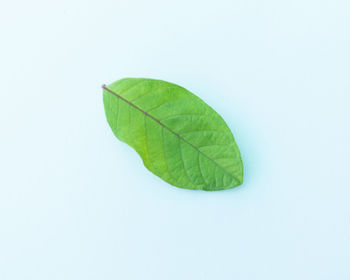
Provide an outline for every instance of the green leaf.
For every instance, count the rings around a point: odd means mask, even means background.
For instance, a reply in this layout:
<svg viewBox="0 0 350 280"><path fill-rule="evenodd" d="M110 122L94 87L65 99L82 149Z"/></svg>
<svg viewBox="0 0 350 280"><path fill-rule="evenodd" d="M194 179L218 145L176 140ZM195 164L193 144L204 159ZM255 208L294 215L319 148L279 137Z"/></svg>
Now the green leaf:
<svg viewBox="0 0 350 280"><path fill-rule="evenodd" d="M243 167L239 149L230 130L220 115L199 98L184 88L171 83L159 80L139 78L125 78L103 87L103 99L107 120L113 132L117 138L131 146L140 155L146 168L170 184L181 188L205 190L210 191L228 189L243 184Z"/></svg>

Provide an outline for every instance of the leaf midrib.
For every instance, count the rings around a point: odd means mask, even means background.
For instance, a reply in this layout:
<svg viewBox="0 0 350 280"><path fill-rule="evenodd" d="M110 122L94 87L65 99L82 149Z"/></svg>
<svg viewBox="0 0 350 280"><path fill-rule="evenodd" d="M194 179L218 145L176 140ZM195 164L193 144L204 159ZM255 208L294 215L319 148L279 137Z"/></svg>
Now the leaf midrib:
<svg viewBox="0 0 350 280"><path fill-rule="evenodd" d="M147 112L143 110L139 107L121 96L108 88L105 84L101 87L115 96L128 104L141 112L153 120L172 133L181 140L183 141L192 147L200 154L201 154L211 161L234 179L237 181L240 181L237 178L222 166L215 161L215 160L211 158L201 151L195 146L182 137L181 135L174 131L164 124L159 120Z"/></svg>

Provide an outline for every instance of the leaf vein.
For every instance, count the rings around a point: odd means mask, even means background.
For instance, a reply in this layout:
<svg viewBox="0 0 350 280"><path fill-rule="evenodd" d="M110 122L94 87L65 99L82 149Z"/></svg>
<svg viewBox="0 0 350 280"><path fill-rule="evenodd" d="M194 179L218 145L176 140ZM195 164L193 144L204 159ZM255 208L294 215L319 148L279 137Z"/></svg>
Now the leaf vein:
<svg viewBox="0 0 350 280"><path fill-rule="evenodd" d="M199 130L184 131L180 133L185 134L190 133L203 132L218 132L227 134L227 132L225 131L213 129L197 129Z"/></svg>
<svg viewBox="0 0 350 280"><path fill-rule="evenodd" d="M167 171L167 172L172 180L175 182L178 180L175 180L175 179L170 172L169 169L168 163L165 150L165 144L164 131L164 127L162 127L162 140L163 144L162 142L163 145L164 159Z"/></svg>
<svg viewBox="0 0 350 280"><path fill-rule="evenodd" d="M139 96L136 98L130 101L130 102L134 102L143 97L151 93L153 93L159 89L163 87L164 86L161 86L157 87L153 89L150 90L141 96ZM163 89L177 88L174 86L170 86L165 88Z"/></svg>
<svg viewBox="0 0 350 280"><path fill-rule="evenodd" d="M192 180L188 174L188 173L185 167L183 155L182 153L181 142L180 138L178 138L179 147L180 155L181 160L185 174L189 182L193 184L193 185L197 185L196 183L192 181Z"/></svg>
<svg viewBox="0 0 350 280"><path fill-rule="evenodd" d="M209 185L206 181L203 175L202 169L200 161L200 153L198 153L198 164L201 176L205 184L205 185L209 186Z"/></svg>
<svg viewBox="0 0 350 280"><path fill-rule="evenodd" d="M155 107L150 109L148 112L148 113L156 109L157 109L162 106L166 104L167 103L177 100L185 98L188 98L186 97L182 97L184 96L170 100L165 101L167 102L162 103L159 105Z"/></svg>
<svg viewBox="0 0 350 280"><path fill-rule="evenodd" d="M185 113L187 114L178 114L165 117L166 118L161 119L162 121L173 118L185 116L196 116L203 117L207 117L206 115L200 114L189 114Z"/></svg>
<svg viewBox="0 0 350 280"><path fill-rule="evenodd" d="M150 165L150 167L156 171L154 168L154 167L150 159L150 154L148 150L148 142L147 131L147 127L146 123L147 121L146 114L144 117L145 136L145 153L147 157L149 165Z"/></svg>

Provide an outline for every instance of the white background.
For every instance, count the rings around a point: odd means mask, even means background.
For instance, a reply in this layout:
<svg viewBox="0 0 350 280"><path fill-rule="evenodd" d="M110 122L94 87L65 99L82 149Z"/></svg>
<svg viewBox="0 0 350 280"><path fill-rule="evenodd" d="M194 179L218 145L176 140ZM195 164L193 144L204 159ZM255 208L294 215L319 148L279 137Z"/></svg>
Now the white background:
<svg viewBox="0 0 350 280"><path fill-rule="evenodd" d="M347 0L306 0L284 1L277 0L157 1L67 1L1 1L0 14L0 95L0 280L40 280L115 279L126 280L195 279L289 280L350 279L350 177L349 173L350 69L350 6ZM145 77L162 79L182 85L199 96L220 113L231 127L242 153L245 169L245 182L240 188L219 192L189 191L170 186L146 170L135 152L114 137L105 120L101 85L125 77Z"/></svg>

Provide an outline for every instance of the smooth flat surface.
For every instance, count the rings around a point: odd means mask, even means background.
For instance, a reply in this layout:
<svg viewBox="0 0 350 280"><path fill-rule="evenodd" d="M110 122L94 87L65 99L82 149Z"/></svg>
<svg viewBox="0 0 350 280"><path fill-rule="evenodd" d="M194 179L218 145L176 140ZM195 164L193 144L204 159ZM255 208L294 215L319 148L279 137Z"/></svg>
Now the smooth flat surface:
<svg viewBox="0 0 350 280"><path fill-rule="evenodd" d="M1 2L0 103L0 280L151 279L196 279L345 280L350 279L350 178L349 171L350 71L349 2L333 0L259 1L22 1ZM245 182L243 186L232 190L218 192L189 191L169 186L146 170L135 152L112 135L104 116L101 85L123 77L146 77L162 79L180 84L199 96L221 114L230 126L241 150L245 167Z"/></svg>

